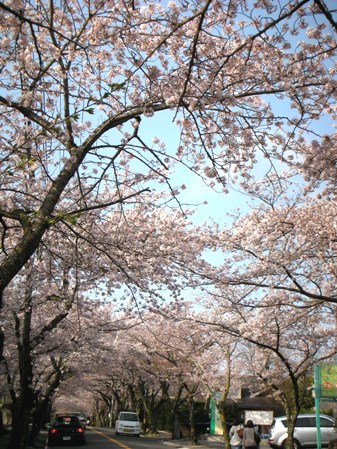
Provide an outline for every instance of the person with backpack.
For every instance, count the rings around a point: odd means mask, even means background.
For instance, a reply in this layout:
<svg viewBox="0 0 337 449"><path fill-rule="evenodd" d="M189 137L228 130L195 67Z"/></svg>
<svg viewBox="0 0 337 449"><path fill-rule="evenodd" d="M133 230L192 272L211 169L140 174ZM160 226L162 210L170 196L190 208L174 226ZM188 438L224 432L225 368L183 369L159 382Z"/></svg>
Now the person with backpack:
<svg viewBox="0 0 337 449"><path fill-rule="evenodd" d="M255 432L254 425L252 421L253 420L248 420L244 429L243 434L242 444L244 448L245 449L256 449L259 447L260 439L259 435Z"/></svg>
<svg viewBox="0 0 337 449"><path fill-rule="evenodd" d="M240 422L239 420L234 420L233 426L231 428L229 432L230 441L231 449L241 449L242 447L242 442L244 427Z"/></svg>

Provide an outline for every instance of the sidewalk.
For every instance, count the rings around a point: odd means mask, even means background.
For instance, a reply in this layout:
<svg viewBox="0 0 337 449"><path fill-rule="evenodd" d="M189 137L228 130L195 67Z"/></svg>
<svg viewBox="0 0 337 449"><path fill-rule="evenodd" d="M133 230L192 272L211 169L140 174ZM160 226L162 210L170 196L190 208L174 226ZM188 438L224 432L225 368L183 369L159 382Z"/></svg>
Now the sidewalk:
<svg viewBox="0 0 337 449"><path fill-rule="evenodd" d="M192 449L190 448L204 449L217 448L215 449L223 448L224 446L224 441L216 440L214 440L210 438L206 439L198 440L198 441L197 445L193 445L190 439L173 440L169 441L163 441L164 444L170 447L172 447L182 449Z"/></svg>
<svg viewBox="0 0 337 449"><path fill-rule="evenodd" d="M165 432L159 432L159 435L152 437L159 439L166 445L174 448L185 449L189 449L193 448L200 449L224 449L224 440L223 436L212 436L208 434L199 437L197 445L193 445L190 439L188 438L177 440L171 440L171 433ZM260 449L270 449L267 439L262 439L260 445ZM332 449L337 449L337 445Z"/></svg>
<svg viewBox="0 0 337 449"><path fill-rule="evenodd" d="M218 436L204 435L199 438L197 445L192 445L191 440L187 438L178 440L172 440L170 434L168 434L167 438L162 438L162 442L167 445L175 448L184 449L189 449L193 448L200 449L224 449L224 439L222 436ZM260 449L270 449L269 445L267 440L261 440ZM154 438L161 439L159 434L159 436ZM337 445L332 449L337 449Z"/></svg>

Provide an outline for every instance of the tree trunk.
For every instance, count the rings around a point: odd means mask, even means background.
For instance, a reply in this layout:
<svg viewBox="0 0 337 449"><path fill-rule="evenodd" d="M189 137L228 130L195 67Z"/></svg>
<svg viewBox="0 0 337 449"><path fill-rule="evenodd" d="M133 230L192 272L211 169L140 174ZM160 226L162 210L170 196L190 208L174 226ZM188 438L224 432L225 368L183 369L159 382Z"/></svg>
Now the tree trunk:
<svg viewBox="0 0 337 449"><path fill-rule="evenodd" d="M180 421L177 409L175 407L173 411L172 430L172 439L179 439L181 438L181 434Z"/></svg>
<svg viewBox="0 0 337 449"><path fill-rule="evenodd" d="M45 398L41 401L36 400L36 403L32 417L32 427L29 436L29 445L33 447L38 436L41 429L46 422L46 418L50 416L51 412L51 404L49 398ZM54 382L58 384L60 382Z"/></svg>
<svg viewBox="0 0 337 449"><path fill-rule="evenodd" d="M296 420L299 412L299 408L295 401L289 401L286 405L285 410L286 408L288 439L287 437L286 444L286 449L293 449L293 436L295 425ZM295 395L295 398L299 397L297 396Z"/></svg>
<svg viewBox="0 0 337 449"><path fill-rule="evenodd" d="M32 407L31 395L28 387L27 390L23 395L21 392L21 397L17 405L13 411L12 422L12 430L11 430L8 444L7 449L23 449L28 442L29 430L29 421L30 411Z"/></svg>
<svg viewBox="0 0 337 449"><path fill-rule="evenodd" d="M156 408L154 409L148 410L147 409L145 414L146 418L146 424L143 426L147 428L149 434L157 434L158 432L158 412L157 414L158 409ZM145 429L144 427L144 431L145 433Z"/></svg>
<svg viewBox="0 0 337 449"><path fill-rule="evenodd" d="M181 397L183 391L185 387L183 383L180 385L176 393L174 400L171 399L169 393L169 388L170 386L168 382L162 380L161 386L163 397L167 400L169 404L171 409L172 425L172 439L181 439L181 432L180 421L179 417L178 410L182 402Z"/></svg>
<svg viewBox="0 0 337 449"><path fill-rule="evenodd" d="M158 412L164 401L164 399L162 396L156 403L157 393L150 392L152 393L145 392L144 390L140 392L144 410L145 411L144 415L143 430L144 433L157 434L158 432Z"/></svg>
<svg viewBox="0 0 337 449"><path fill-rule="evenodd" d="M188 399L189 407L190 428L191 430L191 441L192 445L197 445L198 441L197 440L197 434L195 424L195 416L194 403L194 399L192 394L190 394Z"/></svg>
<svg viewBox="0 0 337 449"><path fill-rule="evenodd" d="M12 428L8 444L7 449L23 449L26 445L28 441L29 431L29 421L30 413L34 405L33 393L31 384L33 377L33 370L31 354L30 339L32 311L32 302L30 276L28 274L27 279L25 297L25 310L22 324L17 314L15 317L15 331L17 339L17 346L19 358L19 369L20 383L19 396L17 402L13 407Z"/></svg>
<svg viewBox="0 0 337 449"><path fill-rule="evenodd" d="M218 413L219 411L222 426L224 441L224 445L225 449L230 449L230 443L229 432L227 426L227 421L225 404L228 394L231 382L231 358L234 348L232 350L229 346L224 349L224 353L228 366L224 388L222 392L221 399L217 405Z"/></svg>
<svg viewBox="0 0 337 449"><path fill-rule="evenodd" d="M0 412L0 436L4 435L6 432L3 422L3 417L1 409Z"/></svg>
<svg viewBox="0 0 337 449"><path fill-rule="evenodd" d="M230 449L230 442L229 435L227 427L227 421L225 409L225 403L224 401L220 401L217 408L220 416L222 426L224 441L224 445L225 449Z"/></svg>

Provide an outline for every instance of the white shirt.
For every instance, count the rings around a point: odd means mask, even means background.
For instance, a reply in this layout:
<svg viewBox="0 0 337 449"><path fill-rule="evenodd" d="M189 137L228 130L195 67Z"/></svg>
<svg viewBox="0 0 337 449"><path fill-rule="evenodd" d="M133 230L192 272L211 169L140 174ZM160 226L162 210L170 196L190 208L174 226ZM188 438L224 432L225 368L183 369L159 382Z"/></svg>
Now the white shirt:
<svg viewBox="0 0 337 449"><path fill-rule="evenodd" d="M237 430L242 429L244 429L243 425L239 425L235 426L233 425L230 430L229 433L230 438L231 436L230 443L233 446L241 446L242 444L242 440L237 433Z"/></svg>

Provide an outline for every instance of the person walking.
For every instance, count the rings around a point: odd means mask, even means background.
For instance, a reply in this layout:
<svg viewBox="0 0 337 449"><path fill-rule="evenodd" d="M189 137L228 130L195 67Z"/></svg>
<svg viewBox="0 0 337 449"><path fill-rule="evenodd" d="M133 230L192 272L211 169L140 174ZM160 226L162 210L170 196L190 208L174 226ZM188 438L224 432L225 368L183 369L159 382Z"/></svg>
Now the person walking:
<svg viewBox="0 0 337 449"><path fill-rule="evenodd" d="M252 420L248 420L244 429L243 433L242 444L244 448L245 449L255 449L259 446L260 438L256 433L254 427Z"/></svg>
<svg viewBox="0 0 337 449"><path fill-rule="evenodd" d="M240 422L239 420L234 420L233 425L230 430L229 433L231 449L241 449L242 447L242 442L244 427Z"/></svg>

